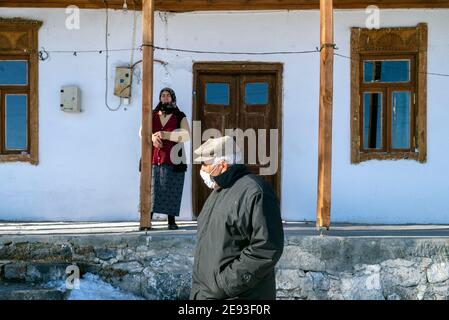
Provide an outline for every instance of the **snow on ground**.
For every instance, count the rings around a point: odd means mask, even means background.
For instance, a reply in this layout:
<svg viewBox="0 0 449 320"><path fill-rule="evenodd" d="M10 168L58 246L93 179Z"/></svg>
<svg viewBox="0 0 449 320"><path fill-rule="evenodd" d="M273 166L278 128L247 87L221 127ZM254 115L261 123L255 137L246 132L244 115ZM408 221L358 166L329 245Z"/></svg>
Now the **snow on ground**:
<svg viewBox="0 0 449 320"><path fill-rule="evenodd" d="M124 292L101 280L99 276L90 273L86 273L80 280L79 289L74 289L69 293L68 300L143 300L143 298L129 293ZM67 289L65 281L59 280L61 281L52 281L47 284L48 287L56 288L62 291L66 291Z"/></svg>

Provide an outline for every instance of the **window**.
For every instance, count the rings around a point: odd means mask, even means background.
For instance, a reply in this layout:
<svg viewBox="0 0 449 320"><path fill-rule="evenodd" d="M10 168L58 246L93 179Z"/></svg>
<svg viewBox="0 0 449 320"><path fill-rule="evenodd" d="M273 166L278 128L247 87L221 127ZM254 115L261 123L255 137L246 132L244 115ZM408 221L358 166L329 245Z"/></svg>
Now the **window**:
<svg viewBox="0 0 449 320"><path fill-rule="evenodd" d="M378 150L382 149L383 141L382 134L383 128L382 121L384 117L383 114L383 108L382 104L383 98L383 93L379 92L374 92L366 93L366 91L363 95L363 145L365 150L374 149Z"/></svg>
<svg viewBox="0 0 449 320"><path fill-rule="evenodd" d="M268 83L262 83L264 82L259 83L255 82L257 83L247 83L245 86L245 103L248 105L266 105L268 102L268 97L269 87Z"/></svg>
<svg viewBox="0 0 449 320"><path fill-rule="evenodd" d="M351 162L356 163L373 159L383 160L392 159L410 159L425 163L427 156L426 117L427 27L425 23L413 28L393 28L372 30L357 28L352 28L351 55Z"/></svg>
<svg viewBox="0 0 449 320"><path fill-rule="evenodd" d="M0 162L9 162L22 161L38 164L38 126L37 91L38 60L37 55L37 34L42 22L17 19L0 19Z"/></svg>
<svg viewBox="0 0 449 320"><path fill-rule="evenodd" d="M23 151L28 149L27 126L27 118L28 110L27 103L28 95L24 94L7 94L5 97L5 116L4 114L5 122L5 127L4 131L5 141L4 145L6 151Z"/></svg>
<svg viewBox="0 0 449 320"><path fill-rule="evenodd" d="M28 60L0 60L0 85L5 86L26 86L28 83Z"/></svg>
<svg viewBox="0 0 449 320"><path fill-rule="evenodd" d="M402 82L409 82L411 73L410 72L410 60L363 60L364 76L364 83L383 82L387 83Z"/></svg>
<svg viewBox="0 0 449 320"><path fill-rule="evenodd" d="M230 101L229 102L230 91L229 84L227 83L207 83L206 86L206 104L215 105L229 105Z"/></svg>
<svg viewBox="0 0 449 320"><path fill-rule="evenodd" d="M412 121L416 86L414 81L415 67L414 57L377 56L370 55L365 58L361 55L361 67L363 71L363 80L360 85L361 104L360 108L361 120L361 151L366 153L371 151L389 153L399 151L412 152L414 134L410 125Z"/></svg>

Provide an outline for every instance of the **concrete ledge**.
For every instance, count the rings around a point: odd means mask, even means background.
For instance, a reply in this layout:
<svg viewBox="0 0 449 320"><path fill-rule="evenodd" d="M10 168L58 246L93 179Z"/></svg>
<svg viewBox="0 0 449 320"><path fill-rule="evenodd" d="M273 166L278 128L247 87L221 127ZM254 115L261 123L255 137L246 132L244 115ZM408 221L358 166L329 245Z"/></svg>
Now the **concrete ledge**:
<svg viewBox="0 0 449 320"><path fill-rule="evenodd" d="M312 224L287 224L285 224L285 252L277 266L277 294L279 299L449 299L449 228L445 226L368 226L338 225L321 237ZM3 265L4 272L15 265L32 265L37 271L45 269L34 267L39 264L48 267L52 265L77 264L82 272L96 273L114 286L149 299L187 299L189 294L194 251L196 242L195 228L190 225L188 230L119 233L115 232L99 234L89 233L76 235L70 234L61 235L43 234L20 235L12 234L0 236L0 259L10 263Z"/></svg>

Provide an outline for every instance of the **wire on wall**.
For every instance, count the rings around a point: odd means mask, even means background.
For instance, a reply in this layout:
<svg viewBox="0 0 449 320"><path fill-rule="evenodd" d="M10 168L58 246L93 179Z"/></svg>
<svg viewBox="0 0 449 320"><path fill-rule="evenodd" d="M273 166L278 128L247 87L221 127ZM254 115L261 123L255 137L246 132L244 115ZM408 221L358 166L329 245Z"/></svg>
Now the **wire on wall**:
<svg viewBox="0 0 449 320"><path fill-rule="evenodd" d="M119 105L115 108L111 108L108 103L108 80L109 72L108 74L109 58L109 45L108 43L109 31L108 27L109 23L109 13L108 9L107 2L106 0L102 0L105 6L105 15L106 19L105 24L105 45L106 49L105 62L105 104L108 110L111 111L118 111L120 108L122 104L122 99L120 99L120 101Z"/></svg>

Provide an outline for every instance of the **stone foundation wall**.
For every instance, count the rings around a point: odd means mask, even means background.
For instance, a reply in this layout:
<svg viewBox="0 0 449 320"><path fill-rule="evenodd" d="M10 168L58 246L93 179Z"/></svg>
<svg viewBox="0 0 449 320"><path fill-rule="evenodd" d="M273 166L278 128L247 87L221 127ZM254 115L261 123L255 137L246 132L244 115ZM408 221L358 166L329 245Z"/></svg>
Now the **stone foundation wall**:
<svg viewBox="0 0 449 320"><path fill-rule="evenodd" d="M449 239L370 238L306 237L286 235L284 253L277 267L278 299L449 299ZM129 235L39 236L0 236L0 287L3 281L14 282L39 282L65 278L65 268L71 264L79 265L82 274L88 272L100 275L102 279L117 287L148 299L188 299L191 283L191 274L195 244L195 235L154 235L133 234Z"/></svg>

